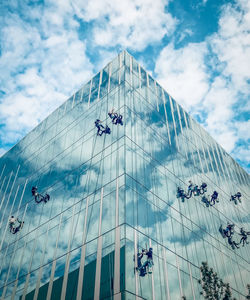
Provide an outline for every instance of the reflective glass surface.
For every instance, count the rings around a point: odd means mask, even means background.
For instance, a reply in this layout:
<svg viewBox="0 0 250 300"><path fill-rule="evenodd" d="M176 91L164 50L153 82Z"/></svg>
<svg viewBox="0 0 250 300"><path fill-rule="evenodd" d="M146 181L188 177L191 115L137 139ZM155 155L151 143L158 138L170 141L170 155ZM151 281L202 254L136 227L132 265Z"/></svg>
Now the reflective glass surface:
<svg viewBox="0 0 250 300"><path fill-rule="evenodd" d="M235 224L234 236L237 243L241 239L240 228L250 231L249 204L249 176L186 112L125 50L0 159L0 299L70 299L182 299L201 299L200 272L201 263L206 261L224 281L230 284L233 296L237 299L244 299L250 276L249 268L250 246L239 243L239 249L233 248L219 230L220 226L226 228L228 223ZM153 266L143 275L138 263L138 253L153 248ZM190 181L199 187L206 182L206 191L184 198L178 195L178 187L188 195ZM101 126L110 128L110 133L104 132L98 135L98 129L94 122L101 119ZM122 124L108 115L112 110L122 117ZM211 205L204 198L210 200L215 190L218 194L218 201ZM12 215L16 219L12 229L8 223ZM230 198L238 192L242 193L240 200ZM37 188L37 194L31 192L33 187ZM141 262L147 262L145 253Z"/></svg>

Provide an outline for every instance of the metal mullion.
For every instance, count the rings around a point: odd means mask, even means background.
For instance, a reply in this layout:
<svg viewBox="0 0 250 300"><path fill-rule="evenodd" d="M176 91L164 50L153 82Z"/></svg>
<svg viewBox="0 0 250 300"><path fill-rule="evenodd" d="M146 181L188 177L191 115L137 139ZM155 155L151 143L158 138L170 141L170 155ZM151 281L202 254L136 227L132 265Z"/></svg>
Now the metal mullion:
<svg viewBox="0 0 250 300"><path fill-rule="evenodd" d="M26 185L27 184L25 184L21 198L22 199ZM27 207L27 203L26 206L24 213L24 217L25 216ZM6 247L6 252L8 248L10 243L8 243L8 245ZM16 242L15 240L14 244ZM27 180L26 181L27 183ZM1 248L0 247L0 249L1 249ZM6 255L6 254L5 253L5 255Z"/></svg>
<svg viewBox="0 0 250 300"><path fill-rule="evenodd" d="M158 88L157 90L156 80L154 80L154 85L156 97L156 100L157 110L159 113L159 109L158 96Z"/></svg>
<svg viewBox="0 0 250 300"><path fill-rule="evenodd" d="M76 205L75 204L72 211L72 215L71 226L70 235L68 240L68 244L66 258L65 270L64 271L63 282L61 292L61 300L64 300L66 295L66 291L68 278L69 265L70 261L70 256L71 252L70 251L72 239L72 235L74 226L74 217ZM76 221L76 225L77 227L77 223Z"/></svg>
<svg viewBox="0 0 250 300"><path fill-rule="evenodd" d="M5 282L4 286L5 285L2 296L2 298L4 300L5 295L6 291L8 284L7 286L9 276L13 261L16 256L16 252L18 244L18 240L19 241L21 237L19 236L17 240L14 245L13 255L9 264L9 267ZM25 212L26 214L26 209ZM27 206L26 207L27 209Z"/></svg>
<svg viewBox="0 0 250 300"><path fill-rule="evenodd" d="M152 292L152 300L155 300L155 296L154 281L154 274L152 271L151 278ZM152 247L151 240L149 237L149 247Z"/></svg>
<svg viewBox="0 0 250 300"><path fill-rule="evenodd" d="M74 107L75 99L76 92L75 94L74 92L73 99L71 109Z"/></svg>
<svg viewBox="0 0 250 300"><path fill-rule="evenodd" d="M34 295L33 300L37 300L38 295L39 291L40 285L43 269L44 260L45 256L45 251L47 246L48 240L48 234L50 227L49 229L50 223L51 222L47 222L47 228L46 237L44 245L42 257L41 261L41 265L39 271L36 287Z"/></svg>
<svg viewBox="0 0 250 300"><path fill-rule="evenodd" d="M99 83L98 88L98 92L97 101L101 100L100 99L100 87L101 89L102 80L103 70L100 71Z"/></svg>
<svg viewBox="0 0 250 300"><path fill-rule="evenodd" d="M6 178L6 176L4 176L1 186L0 191L1 194L2 190L2 189L4 185Z"/></svg>
<svg viewBox="0 0 250 300"><path fill-rule="evenodd" d="M162 98L164 109L166 121L167 129L168 133L169 143L171 145L170 131L169 128L168 120L167 116L166 105L165 106L166 101L164 91L162 87Z"/></svg>
<svg viewBox="0 0 250 300"><path fill-rule="evenodd" d="M30 275L32 263L36 247L37 243L37 235L34 240L34 244L33 247L30 261L28 270L28 274L27 275L25 284L22 297L22 300L25 300L26 295L28 287ZM27 206L26 204L25 213L26 213Z"/></svg>
<svg viewBox="0 0 250 300"><path fill-rule="evenodd" d="M53 285L55 269L56 265L56 256L58 243L60 234L62 219L63 213L61 213L60 218L58 232L56 242L55 249L53 257L53 261L51 271L50 279L47 292L46 300L50 300L51 298L52 289Z"/></svg>
<svg viewBox="0 0 250 300"><path fill-rule="evenodd" d="M88 109L90 105L91 92L92 86L92 80L91 78L89 90L88 104Z"/></svg>
<svg viewBox="0 0 250 300"><path fill-rule="evenodd" d="M120 290L120 236L119 217L119 178L117 178L116 181L116 196L115 215L115 253L114 272L114 288L115 300L117 300L121 299Z"/></svg>
<svg viewBox="0 0 250 300"><path fill-rule="evenodd" d="M189 272L191 284L191 286L193 297L194 300L196 299L195 296L194 288L193 283L192 273L190 265L190 264L189 260L187 263L188 265Z"/></svg>
<svg viewBox="0 0 250 300"><path fill-rule="evenodd" d="M173 122L175 134L176 139L176 143L178 151L180 151L179 146L177 135L176 126L174 114L173 107L172 99L170 95L169 94L169 98L171 111Z"/></svg>
<svg viewBox="0 0 250 300"><path fill-rule="evenodd" d="M2 178L2 176L3 175L6 165L5 163L0 176L0 182ZM0 189L0 191L1 191L1 190Z"/></svg>
<svg viewBox="0 0 250 300"><path fill-rule="evenodd" d="M211 150L214 161L217 169L217 171L219 175L218 177L221 179L220 172L217 161L216 157L214 153L214 149L212 148L214 148L213 141L211 138Z"/></svg>
<svg viewBox="0 0 250 300"><path fill-rule="evenodd" d="M0 206L0 210L1 210L3 203L4 202L6 193L11 179L13 172L14 171L11 171L7 185L2 199Z"/></svg>
<svg viewBox="0 0 250 300"><path fill-rule="evenodd" d="M86 249L86 233L87 223L88 211L88 207L89 197L87 197L86 202L86 207L84 225L83 230L82 241L81 252L80 265L78 277L77 294L76 300L81 300L82 296L82 290L84 274L85 259Z"/></svg>
<svg viewBox="0 0 250 300"><path fill-rule="evenodd" d="M25 250L27 243L26 241L23 248L23 252L21 256L21 260L19 265L18 270L16 277L16 280L12 295L14 298L15 294L15 291L17 286L18 280L18 278L20 270L22 263L23 258L23 254ZM24 213L24 217L25 216L27 208L27 205L26 205ZM6 251L8 248L9 247L6 247ZM17 243L18 241L16 241L16 245ZM19 236L19 239L18 240L21 238Z"/></svg>
<svg viewBox="0 0 250 300"><path fill-rule="evenodd" d="M16 180L20 167L20 165L19 165L16 172L13 182L11 186L11 187L8 197L5 207L3 211L2 219L0 223L0 228L2 227L2 223L4 218L5 212L7 207L12 193Z"/></svg>
<svg viewBox="0 0 250 300"><path fill-rule="evenodd" d="M167 300L171 300L169 288L168 277L167 263L166 258L166 251L165 247L162 247L163 263L164 261L163 265L164 275L165 283L167 298Z"/></svg>
<svg viewBox="0 0 250 300"><path fill-rule="evenodd" d="M111 75L112 67L112 63L110 63L108 67L108 75L109 73L108 78L108 89L107 93L111 92L110 91L110 85Z"/></svg>
<svg viewBox="0 0 250 300"><path fill-rule="evenodd" d="M79 102L83 101L82 100L83 95L84 87L82 87L81 92L80 101ZM57 124L58 126L58 121Z"/></svg>
<svg viewBox="0 0 250 300"><path fill-rule="evenodd" d="M101 191L100 207L99 218L98 239L97 240L97 254L96 265L95 282L94 295L94 299L99 299L100 295L100 287L101 271L102 253L102 237L101 233L102 223L102 213L103 195L103 188L102 186Z"/></svg>
<svg viewBox="0 0 250 300"><path fill-rule="evenodd" d="M0 246L0 251L1 251L3 243L3 242L5 239L6 232L8 228L9 224L10 223L6 222L5 231L4 229L4 234L2 236L2 240ZM10 211L10 215L12 215L12 212L15 201L18 193L19 189L20 186L18 185L14 198L14 200L12 204L11 210Z"/></svg>
<svg viewBox="0 0 250 300"><path fill-rule="evenodd" d="M180 271L179 262L178 256L179 255L175 254L177 269L178 277L179 281L180 293L181 298L183 297L183 293L181 279Z"/></svg>
<svg viewBox="0 0 250 300"><path fill-rule="evenodd" d="M134 249L135 265L135 270L138 266L137 261L137 255L138 251L137 246L137 232L135 228L133 228L134 232ZM138 283L139 279L138 276L138 272L135 272L135 286L136 300L138 300L141 298L139 297L138 296L139 290Z"/></svg>
<svg viewBox="0 0 250 300"><path fill-rule="evenodd" d="M218 146L216 142L214 143L215 147L215 151L217 152L217 155L220 167L221 168L224 180L225 181L226 181L226 177L223 166L222 165L222 164L219 151L218 150Z"/></svg>
<svg viewBox="0 0 250 300"><path fill-rule="evenodd" d="M194 138L195 142L195 145L194 145L196 149L198 156L200 162L201 168L202 173L204 173L204 170L201 159L198 147L197 138L196 134L195 136L195 140Z"/></svg>

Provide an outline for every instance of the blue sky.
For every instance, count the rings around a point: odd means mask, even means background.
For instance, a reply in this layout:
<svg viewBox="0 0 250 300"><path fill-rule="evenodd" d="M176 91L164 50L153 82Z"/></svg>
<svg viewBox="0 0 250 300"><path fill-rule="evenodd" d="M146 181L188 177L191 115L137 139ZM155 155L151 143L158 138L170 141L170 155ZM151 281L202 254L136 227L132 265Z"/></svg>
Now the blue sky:
<svg viewBox="0 0 250 300"><path fill-rule="evenodd" d="M227 1L205 0L123 0L63 0L26 1L10 0L0 2L0 156L10 148L86 82L94 74L122 50L127 49L198 122L202 124L219 143L249 172L250 154L249 150L250 128L249 114L250 104L250 1L246 0Z"/></svg>

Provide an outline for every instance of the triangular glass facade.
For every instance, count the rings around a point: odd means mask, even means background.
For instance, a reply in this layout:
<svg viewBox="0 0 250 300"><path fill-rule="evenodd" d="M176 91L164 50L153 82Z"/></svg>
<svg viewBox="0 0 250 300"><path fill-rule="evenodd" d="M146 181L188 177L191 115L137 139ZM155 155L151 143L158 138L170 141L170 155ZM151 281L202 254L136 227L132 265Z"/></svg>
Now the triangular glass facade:
<svg viewBox="0 0 250 300"><path fill-rule="evenodd" d="M183 109L125 50L0 159L0 299L62 299L203 299L200 267L203 262L207 262L224 282L230 284L232 295L237 299L245 299L250 276L249 268L250 247L245 242L241 228L250 231L249 207L249 176ZM151 247L153 252L153 266L148 252ZM228 224L235 224L234 229L228 230ZM107 125L111 133L103 132ZM117 121L121 115L122 124ZM10 224L11 215L15 220Z"/></svg>

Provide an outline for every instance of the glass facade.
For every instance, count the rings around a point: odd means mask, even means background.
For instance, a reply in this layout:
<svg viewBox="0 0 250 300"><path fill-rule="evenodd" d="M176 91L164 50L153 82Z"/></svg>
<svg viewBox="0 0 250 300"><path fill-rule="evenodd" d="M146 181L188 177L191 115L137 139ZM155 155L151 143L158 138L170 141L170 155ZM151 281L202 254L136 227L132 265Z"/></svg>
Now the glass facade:
<svg viewBox="0 0 250 300"><path fill-rule="evenodd" d="M200 270L201 262L205 261L217 272L219 277L230 284L235 299L245 299L250 276L249 268L250 247L240 245L239 249L233 249L219 231L221 225L225 228L229 222L235 224L235 236L242 226L250 231L249 204L249 176L185 111L125 50L0 159L0 299L47 299L164 299L201 299ZM202 200L203 194L184 199L177 197L177 188L188 190L189 180L200 186L204 181L207 185L207 197L217 190L219 202L208 206ZM152 247L154 265L151 272L143 276L136 270L138 266L137 253ZM8 226L11 215L25 223L15 235ZM102 120L103 127L108 124L111 134L97 135L96 119ZM112 108L123 117L123 124L114 124L108 114ZM41 195L49 194L49 201L36 201L30 190L35 186ZM241 191L241 203L230 202L231 196Z"/></svg>

